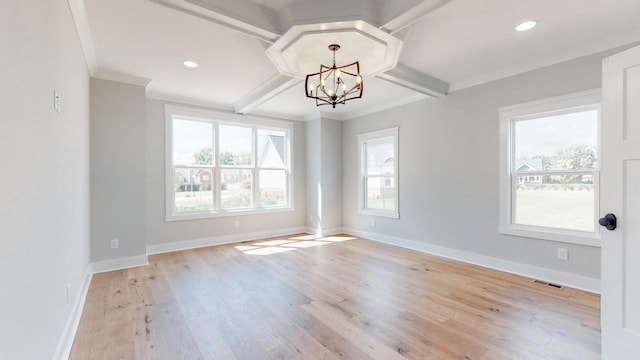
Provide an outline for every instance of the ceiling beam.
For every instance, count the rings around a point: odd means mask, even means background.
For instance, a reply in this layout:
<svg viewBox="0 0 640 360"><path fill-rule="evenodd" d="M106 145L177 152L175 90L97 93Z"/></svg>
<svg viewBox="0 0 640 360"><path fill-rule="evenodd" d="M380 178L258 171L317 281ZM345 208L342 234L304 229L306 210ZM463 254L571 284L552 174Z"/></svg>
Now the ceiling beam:
<svg viewBox="0 0 640 360"><path fill-rule="evenodd" d="M378 6L376 2L365 0L324 0L322 1L307 1L293 2L284 7L280 12L279 19L281 29L286 32L292 27L296 25L335 23L346 21L356 21L360 20L372 24L377 23Z"/></svg>
<svg viewBox="0 0 640 360"><path fill-rule="evenodd" d="M148 0L162 5L203 19L226 27L257 39L264 42L272 43L280 37L281 33L279 26L278 14L269 9L246 0Z"/></svg>
<svg viewBox="0 0 640 360"><path fill-rule="evenodd" d="M449 84L441 80L426 74L419 72L402 64L398 64L395 68L377 75L377 77L392 83L427 95L433 97L439 97L447 95L449 88Z"/></svg>
<svg viewBox="0 0 640 360"><path fill-rule="evenodd" d="M301 80L280 74L279 73L250 92L234 103L233 107L235 112L241 114L245 114L250 112L262 104L268 101L294 86L300 84Z"/></svg>
<svg viewBox="0 0 640 360"><path fill-rule="evenodd" d="M412 0L410 1L387 1L383 3L382 18L379 28L391 34L394 34L408 27L421 18L450 2L452 0Z"/></svg>

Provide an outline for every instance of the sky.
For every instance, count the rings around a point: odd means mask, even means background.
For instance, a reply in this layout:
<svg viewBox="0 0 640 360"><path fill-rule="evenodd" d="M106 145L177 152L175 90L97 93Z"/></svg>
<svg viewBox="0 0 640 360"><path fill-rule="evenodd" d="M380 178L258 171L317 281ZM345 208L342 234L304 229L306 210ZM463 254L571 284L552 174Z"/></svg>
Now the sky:
<svg viewBox="0 0 640 360"><path fill-rule="evenodd" d="M546 156L553 155L563 148L571 145L584 144L597 149L599 140L598 131L598 110L586 110L586 111L543 117L538 117L528 120L519 120L515 122L515 142L516 146L515 153L516 159L531 158L537 155L541 155Z"/></svg>
<svg viewBox="0 0 640 360"><path fill-rule="evenodd" d="M204 148L213 148L213 124L209 122L189 120L182 120L176 119L173 123L173 161L175 165L187 165L194 164L194 154ZM220 138L219 149L221 153L227 151L237 154L244 153L252 153L252 127L247 127L219 124ZM264 130L260 129L258 132L258 146L264 146L266 137L270 135L284 136L285 132L277 130Z"/></svg>
<svg viewBox="0 0 640 360"><path fill-rule="evenodd" d="M187 120L174 120L173 125L173 161L175 165L186 165L194 163L194 159L193 154L197 152L201 149L213 146L213 124L208 122L202 122Z"/></svg>

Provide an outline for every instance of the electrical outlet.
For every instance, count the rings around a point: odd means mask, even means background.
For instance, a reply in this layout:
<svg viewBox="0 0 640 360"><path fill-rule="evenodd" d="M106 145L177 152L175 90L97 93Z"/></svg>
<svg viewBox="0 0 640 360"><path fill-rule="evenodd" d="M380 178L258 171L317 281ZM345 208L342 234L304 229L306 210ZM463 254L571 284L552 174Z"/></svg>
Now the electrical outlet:
<svg viewBox="0 0 640 360"><path fill-rule="evenodd" d="M118 249L119 247L119 239L115 238L113 239L111 239L111 244L110 242L111 248L112 249Z"/></svg>
<svg viewBox="0 0 640 360"><path fill-rule="evenodd" d="M239 220L234 220L234 228L239 228L240 225Z"/></svg>
<svg viewBox="0 0 640 360"><path fill-rule="evenodd" d="M558 248L557 251L557 258L560 260L568 261L568 249L564 248Z"/></svg>
<svg viewBox="0 0 640 360"><path fill-rule="evenodd" d="M70 296L71 288L71 284L67 284L66 289L66 300L67 306L70 302Z"/></svg>
<svg viewBox="0 0 640 360"><path fill-rule="evenodd" d="M371 226L374 227L376 226L376 220L375 218L371 218L370 223Z"/></svg>

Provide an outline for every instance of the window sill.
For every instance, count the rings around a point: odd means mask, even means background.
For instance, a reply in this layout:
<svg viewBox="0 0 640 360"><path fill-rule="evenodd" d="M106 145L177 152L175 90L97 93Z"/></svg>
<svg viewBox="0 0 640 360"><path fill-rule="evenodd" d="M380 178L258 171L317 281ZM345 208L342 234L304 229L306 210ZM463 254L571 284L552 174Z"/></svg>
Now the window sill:
<svg viewBox="0 0 640 360"><path fill-rule="evenodd" d="M359 213L364 215L368 215L372 216L389 218L398 219L399 219L399 213L395 212L381 211L372 210L368 209L360 209Z"/></svg>
<svg viewBox="0 0 640 360"><path fill-rule="evenodd" d="M549 229L540 230L542 228L521 226L500 226L498 232L501 234L545 240L595 247L601 247L601 237L600 233L583 233L572 231L568 231Z"/></svg>
<svg viewBox="0 0 640 360"><path fill-rule="evenodd" d="M269 214L285 212L290 212L296 210L292 207L284 207L280 208L258 209L245 209L227 210L209 213L188 213L177 215L165 215L165 221L168 222L190 220L209 219L214 218L234 216L257 215Z"/></svg>

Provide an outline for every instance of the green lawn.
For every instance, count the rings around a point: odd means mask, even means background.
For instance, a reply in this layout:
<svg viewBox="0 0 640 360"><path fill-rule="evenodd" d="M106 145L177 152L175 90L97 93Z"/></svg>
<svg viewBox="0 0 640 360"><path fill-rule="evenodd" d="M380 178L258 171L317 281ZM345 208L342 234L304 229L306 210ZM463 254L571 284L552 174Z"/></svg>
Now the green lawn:
<svg viewBox="0 0 640 360"><path fill-rule="evenodd" d="M589 189L574 190L518 189L516 199L515 223L525 225L529 225L585 231L594 231L595 227L594 202L594 191Z"/></svg>
<svg viewBox="0 0 640 360"><path fill-rule="evenodd" d="M176 212L180 213L185 212L199 212L212 210L213 204L213 196L212 191L185 191L185 192L175 192L175 200ZM251 207L251 189L244 189L236 189L222 190L221 195L221 199L222 207L226 209ZM260 205L265 206L280 206L284 205L284 199L283 194L272 191L263 196L260 200ZM274 194L272 198L269 194Z"/></svg>
<svg viewBox="0 0 640 360"><path fill-rule="evenodd" d="M370 198L368 199L367 200L367 207L373 209L395 210L395 199L391 198Z"/></svg>

